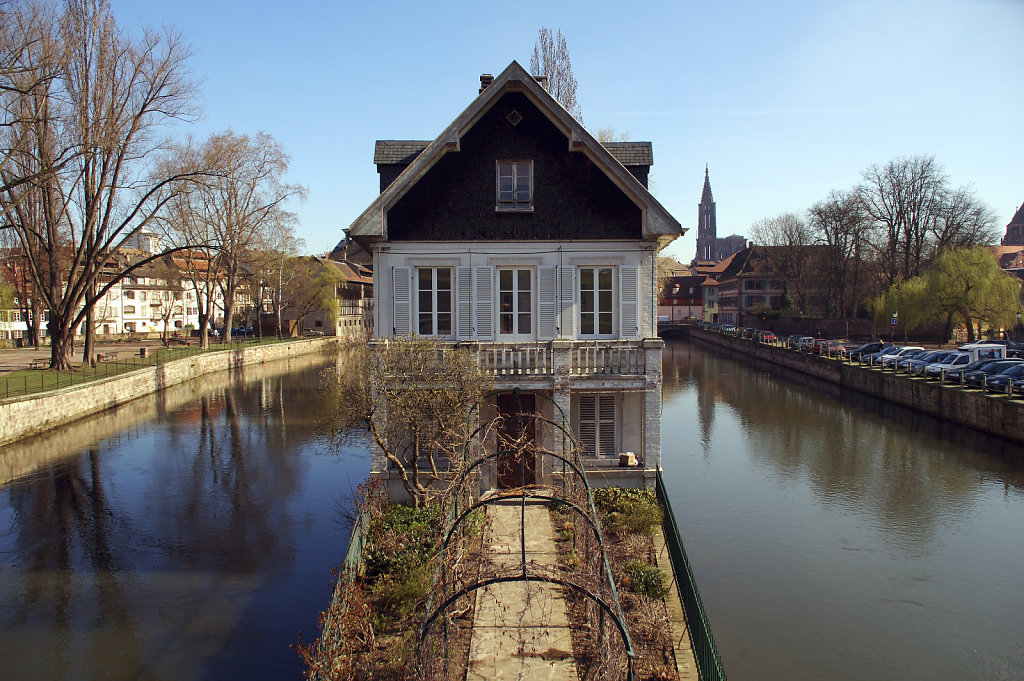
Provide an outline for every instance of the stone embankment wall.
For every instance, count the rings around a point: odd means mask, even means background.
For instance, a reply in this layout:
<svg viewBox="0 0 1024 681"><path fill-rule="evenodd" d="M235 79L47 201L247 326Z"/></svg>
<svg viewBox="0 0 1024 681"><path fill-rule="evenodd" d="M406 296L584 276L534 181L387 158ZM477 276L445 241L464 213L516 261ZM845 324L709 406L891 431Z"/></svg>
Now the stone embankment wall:
<svg viewBox="0 0 1024 681"><path fill-rule="evenodd" d="M217 372L241 370L249 366L305 354L330 351L341 345L344 340L334 337L317 338L205 353L85 384L25 397L0 401L0 446L28 436L39 434L88 416L118 407L136 399L162 391L166 388Z"/></svg>
<svg viewBox="0 0 1024 681"><path fill-rule="evenodd" d="M977 390L965 390L955 386L881 370L802 353L757 342L695 329L688 336L694 342L735 352L743 357L769 362L837 385L842 389L850 389L904 406L943 420L972 428L1019 443L1024 443L1024 400L1014 399Z"/></svg>

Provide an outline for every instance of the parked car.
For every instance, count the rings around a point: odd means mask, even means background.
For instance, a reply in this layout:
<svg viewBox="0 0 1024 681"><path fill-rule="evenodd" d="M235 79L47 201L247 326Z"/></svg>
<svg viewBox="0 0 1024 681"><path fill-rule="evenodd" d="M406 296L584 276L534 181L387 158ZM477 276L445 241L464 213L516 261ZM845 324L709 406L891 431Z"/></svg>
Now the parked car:
<svg viewBox="0 0 1024 681"><path fill-rule="evenodd" d="M824 340L820 339L815 342L816 353L830 357L845 357L847 353L846 347L837 340Z"/></svg>
<svg viewBox="0 0 1024 681"><path fill-rule="evenodd" d="M1023 362L1007 369L1001 373L990 377L986 382L986 387L988 391L1006 393L1008 384L1012 386L1019 380L1024 385L1024 362Z"/></svg>
<svg viewBox="0 0 1024 681"><path fill-rule="evenodd" d="M953 374L952 379L958 382L962 381L965 386L976 388L985 388L991 378L1004 372L1011 367L1024 363L1024 360L1015 359L1005 359L981 361L982 366L969 371Z"/></svg>
<svg viewBox="0 0 1024 681"><path fill-rule="evenodd" d="M950 354L955 351L936 350L914 359L908 360L905 366L907 372L913 375L922 374L926 366L931 362L936 361L940 361ZM898 362L898 368L905 368L899 366L902 364Z"/></svg>
<svg viewBox="0 0 1024 681"><path fill-rule="evenodd" d="M971 362L971 353L957 351L951 353L940 361L933 361L926 366L923 373L926 378L941 378L945 371L965 366Z"/></svg>
<svg viewBox="0 0 1024 681"><path fill-rule="evenodd" d="M862 357L861 361L873 364L880 364L883 357L895 354L899 352L899 346L889 345L877 352L866 356L867 357Z"/></svg>
<svg viewBox="0 0 1024 681"><path fill-rule="evenodd" d="M875 353L892 344L880 341L872 341L853 348L849 350L850 359L854 361L863 361L863 358L871 354Z"/></svg>
<svg viewBox="0 0 1024 681"><path fill-rule="evenodd" d="M899 359L906 357L912 358L924 353L925 349L920 346L902 346L895 352L884 355L880 358L882 367L895 367Z"/></svg>
<svg viewBox="0 0 1024 681"><path fill-rule="evenodd" d="M761 331L759 340L763 343L768 344L776 343L778 339L775 333L771 331Z"/></svg>

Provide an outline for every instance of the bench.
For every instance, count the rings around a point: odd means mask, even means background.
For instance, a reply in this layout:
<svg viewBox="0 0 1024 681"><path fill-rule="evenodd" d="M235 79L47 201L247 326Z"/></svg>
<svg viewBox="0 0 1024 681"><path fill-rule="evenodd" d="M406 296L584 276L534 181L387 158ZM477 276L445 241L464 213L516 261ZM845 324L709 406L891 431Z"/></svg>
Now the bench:
<svg viewBox="0 0 1024 681"><path fill-rule="evenodd" d="M30 369L36 369L45 368L48 364L48 360L42 359L34 359L30 361L29 366Z"/></svg>
<svg viewBox="0 0 1024 681"><path fill-rule="evenodd" d="M97 361L105 361L116 360L118 355L118 351L109 351L109 352L97 354Z"/></svg>
<svg viewBox="0 0 1024 681"><path fill-rule="evenodd" d="M183 338L172 338L168 340L170 345L179 345L190 346L190 340Z"/></svg>

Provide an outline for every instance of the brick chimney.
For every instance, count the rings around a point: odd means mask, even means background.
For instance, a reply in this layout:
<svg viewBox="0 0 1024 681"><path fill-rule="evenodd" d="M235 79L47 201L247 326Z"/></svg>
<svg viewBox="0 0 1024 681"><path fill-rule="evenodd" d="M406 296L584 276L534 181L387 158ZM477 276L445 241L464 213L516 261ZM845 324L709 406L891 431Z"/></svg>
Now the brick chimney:
<svg viewBox="0 0 1024 681"><path fill-rule="evenodd" d="M480 77L480 88L478 94L483 92L487 87L491 85L494 79L493 74L482 74Z"/></svg>

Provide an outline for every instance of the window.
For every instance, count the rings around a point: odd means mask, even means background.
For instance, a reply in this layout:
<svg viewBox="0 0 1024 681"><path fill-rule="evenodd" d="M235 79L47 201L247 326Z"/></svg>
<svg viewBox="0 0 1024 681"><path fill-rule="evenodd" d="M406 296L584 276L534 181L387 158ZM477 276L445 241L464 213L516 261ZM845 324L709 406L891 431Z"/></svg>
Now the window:
<svg viewBox="0 0 1024 681"><path fill-rule="evenodd" d="M532 312L533 308L532 269L499 269L498 275L499 293L499 334L509 336L528 336L532 334Z"/></svg>
<svg viewBox="0 0 1024 681"><path fill-rule="evenodd" d="M586 456L613 456L617 454L616 441L615 394L591 394L579 396L579 437Z"/></svg>
<svg viewBox="0 0 1024 681"><path fill-rule="evenodd" d="M136 313L136 309L134 305L125 305L123 309L124 314L134 314Z"/></svg>
<svg viewBox="0 0 1024 681"><path fill-rule="evenodd" d="M125 299L134 300L135 298L135 292L133 291L126 290L123 294Z"/></svg>
<svg viewBox="0 0 1024 681"><path fill-rule="evenodd" d="M497 161L497 210L508 210L513 211L532 210L532 161Z"/></svg>
<svg viewBox="0 0 1024 681"><path fill-rule="evenodd" d="M142 301L146 301L147 299L147 294L144 290L139 293L139 300Z"/></svg>
<svg viewBox="0 0 1024 681"><path fill-rule="evenodd" d="M580 336L613 336L613 269L609 267L585 267L579 269Z"/></svg>
<svg viewBox="0 0 1024 681"><path fill-rule="evenodd" d="M21 322L21 311L10 311L10 322Z"/></svg>
<svg viewBox="0 0 1024 681"><path fill-rule="evenodd" d="M452 268L417 268L417 323L417 330L420 335L452 336Z"/></svg>

